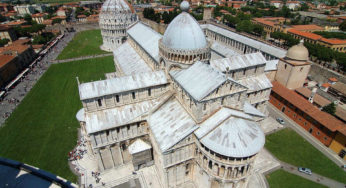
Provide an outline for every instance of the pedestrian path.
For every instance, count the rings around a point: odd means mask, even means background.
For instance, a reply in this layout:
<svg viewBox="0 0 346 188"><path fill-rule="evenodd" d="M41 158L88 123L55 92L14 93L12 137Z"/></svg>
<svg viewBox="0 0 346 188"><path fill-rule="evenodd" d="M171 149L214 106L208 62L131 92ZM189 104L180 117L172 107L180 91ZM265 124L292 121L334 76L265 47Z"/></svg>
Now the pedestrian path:
<svg viewBox="0 0 346 188"><path fill-rule="evenodd" d="M298 167L292 165L284 162L280 161L282 169L288 172L299 176L314 182L330 187L337 188L344 188L345 186L345 184L341 183L336 181L320 175L313 172L312 173L311 175L306 174L298 171Z"/></svg>
<svg viewBox="0 0 346 188"><path fill-rule="evenodd" d="M82 60L97 58L102 57L113 56L113 54L111 53L107 53L105 54L95 55L89 56L85 56L74 58L67 59L61 60L53 60L52 63L54 64L61 63L65 63L73 61Z"/></svg>

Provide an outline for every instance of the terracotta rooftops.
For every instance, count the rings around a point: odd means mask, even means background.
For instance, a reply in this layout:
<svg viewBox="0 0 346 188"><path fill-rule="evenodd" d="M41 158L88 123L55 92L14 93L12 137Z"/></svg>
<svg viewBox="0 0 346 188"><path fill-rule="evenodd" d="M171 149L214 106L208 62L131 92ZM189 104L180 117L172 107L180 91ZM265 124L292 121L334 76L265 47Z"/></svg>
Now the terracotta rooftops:
<svg viewBox="0 0 346 188"><path fill-rule="evenodd" d="M324 28L317 25L311 24L309 25L292 25L291 27L294 29L302 31L315 30L322 30L320 31L324 30Z"/></svg>
<svg viewBox="0 0 346 188"><path fill-rule="evenodd" d="M332 85L329 83L323 83L321 86L325 88L328 88Z"/></svg>
<svg viewBox="0 0 346 188"><path fill-rule="evenodd" d="M271 84L273 85L272 92L276 93L294 106L299 109L324 126L331 131L335 132L336 131L341 131L342 128L345 127L345 124L331 115L327 113L320 110L312 104L307 100L295 92L291 90L290 90L279 83L275 81Z"/></svg>
<svg viewBox="0 0 346 188"><path fill-rule="evenodd" d="M334 77L332 77L328 79L329 81L336 82L338 81L338 79Z"/></svg>
<svg viewBox="0 0 346 188"><path fill-rule="evenodd" d="M318 40L322 38L322 36L312 33L300 31L295 29L289 29L288 32L294 34L305 37L306 38L308 38L314 40Z"/></svg>
<svg viewBox="0 0 346 188"><path fill-rule="evenodd" d="M336 90L344 95L346 95L346 84L339 82L336 83L330 86L332 88L335 90Z"/></svg>
<svg viewBox="0 0 346 188"><path fill-rule="evenodd" d="M314 103L315 103L320 106L322 107L327 105L331 103L332 102L328 100L318 94L315 94L313 99ZM303 88L297 88L296 91L298 93L306 98L309 98L311 95L311 90L305 87L301 87Z"/></svg>
<svg viewBox="0 0 346 188"><path fill-rule="evenodd" d="M4 55L0 54L0 68L1 68L8 63L17 56L9 55Z"/></svg>
<svg viewBox="0 0 346 188"><path fill-rule="evenodd" d="M346 44L346 40L337 39L333 39L321 38L320 41L331 44Z"/></svg>

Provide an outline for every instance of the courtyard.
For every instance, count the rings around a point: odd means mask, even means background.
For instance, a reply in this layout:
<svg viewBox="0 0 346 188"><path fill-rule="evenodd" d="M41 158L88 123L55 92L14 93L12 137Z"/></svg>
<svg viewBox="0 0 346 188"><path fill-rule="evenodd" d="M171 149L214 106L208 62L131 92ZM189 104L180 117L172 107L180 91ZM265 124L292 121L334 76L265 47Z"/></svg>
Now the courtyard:
<svg viewBox="0 0 346 188"><path fill-rule="evenodd" d="M99 55L102 54L111 53L101 50L100 47L102 44L102 39L101 34L99 29L95 30L90 30L82 31L76 34L72 41L67 45L59 55L57 58L57 60L69 59L74 58L85 56Z"/></svg>
<svg viewBox="0 0 346 188"><path fill-rule="evenodd" d="M114 72L113 56L91 59L60 64L55 64L51 66L22 101L0 129L0 146L1 144L0 156L12 159L26 163L56 174L73 182L77 182L77 177L73 174L68 165L67 159L68 153L75 147L77 139L77 131L79 124L75 117L76 113L81 107L76 78L78 76L81 82L103 79L105 73Z"/></svg>
<svg viewBox="0 0 346 188"><path fill-rule="evenodd" d="M329 159L322 153L315 148L308 142L294 131L287 128L266 136L266 141L265 148L269 150L275 157L282 161L298 167L300 166L310 168L313 172L321 175L335 180L339 182L346 183L346 172ZM281 174L283 173L276 173ZM281 176L277 175L275 176Z"/></svg>

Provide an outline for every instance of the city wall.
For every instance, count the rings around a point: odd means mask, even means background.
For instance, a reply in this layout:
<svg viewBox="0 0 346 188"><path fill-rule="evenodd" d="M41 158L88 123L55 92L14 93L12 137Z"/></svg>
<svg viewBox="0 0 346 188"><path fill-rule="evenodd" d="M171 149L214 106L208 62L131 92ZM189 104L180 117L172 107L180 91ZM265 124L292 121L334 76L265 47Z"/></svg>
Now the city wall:
<svg viewBox="0 0 346 188"><path fill-rule="evenodd" d="M312 79L318 82L319 83L324 83L328 81L328 78L334 77L338 79L340 81L344 83L346 83L346 77L336 72L320 66L320 65L313 63L312 62L310 70L309 75L311 75Z"/></svg>

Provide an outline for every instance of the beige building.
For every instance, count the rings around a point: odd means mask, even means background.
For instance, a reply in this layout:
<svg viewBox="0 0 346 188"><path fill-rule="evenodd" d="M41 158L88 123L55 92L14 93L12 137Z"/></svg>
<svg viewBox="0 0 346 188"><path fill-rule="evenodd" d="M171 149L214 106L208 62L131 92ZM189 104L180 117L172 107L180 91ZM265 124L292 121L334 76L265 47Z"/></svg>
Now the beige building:
<svg viewBox="0 0 346 188"><path fill-rule="evenodd" d="M276 68L276 64L267 66L268 59L273 58L279 54L262 47L263 53L254 47L248 49L244 43L231 43L230 33L208 24L201 26L188 12L190 6L185 0L181 5L182 12L169 24L163 36L139 21L127 28L128 39L113 51L116 72L106 74L107 79L85 83L78 83L79 93L83 108L76 115L81 124L82 132L86 136L89 149L97 160L98 170L102 172L126 164L132 164L135 170L154 165L163 187L183 187L188 186L222 188L247 187L249 178L254 172L254 164L257 154L264 147L265 136L258 124L267 114L266 108L272 86L270 81L266 76L266 72ZM244 50L238 51L238 47Z"/></svg>
<svg viewBox="0 0 346 188"><path fill-rule="evenodd" d="M294 46L290 48L287 52L287 53L286 57L280 59L279 63L278 64L277 72L275 78L276 82L277 81L286 87L293 90L302 87L304 84L310 69L310 63L308 62L309 56L307 48L303 46L303 41L301 41L300 44Z"/></svg>
<svg viewBox="0 0 346 188"><path fill-rule="evenodd" d="M0 25L0 39L7 39L11 41L9 42L11 42L17 39L15 32L12 28L4 25L5 26Z"/></svg>

